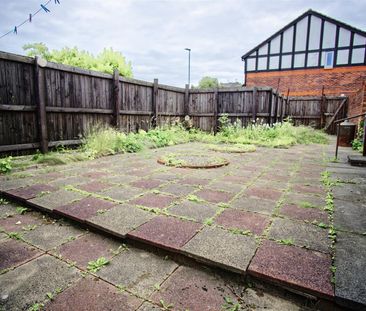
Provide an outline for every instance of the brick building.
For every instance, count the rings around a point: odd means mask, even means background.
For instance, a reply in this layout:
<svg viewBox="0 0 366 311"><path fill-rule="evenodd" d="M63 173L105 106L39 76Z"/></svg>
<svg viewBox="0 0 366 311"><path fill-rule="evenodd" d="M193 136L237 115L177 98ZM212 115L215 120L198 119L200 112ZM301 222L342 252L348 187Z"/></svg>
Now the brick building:
<svg viewBox="0 0 366 311"><path fill-rule="evenodd" d="M309 10L241 57L244 62L244 85L249 86L268 86L279 89L281 93L286 94L290 89L290 96L308 96L321 95L323 86L325 95L351 95L364 88L364 82L366 78L366 32L358 29L314 11Z"/></svg>

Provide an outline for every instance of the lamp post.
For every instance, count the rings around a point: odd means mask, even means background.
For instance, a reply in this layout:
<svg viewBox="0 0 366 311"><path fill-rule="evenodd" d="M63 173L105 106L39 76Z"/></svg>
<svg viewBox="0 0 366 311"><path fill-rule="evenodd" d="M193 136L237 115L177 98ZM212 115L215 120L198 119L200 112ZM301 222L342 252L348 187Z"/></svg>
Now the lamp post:
<svg viewBox="0 0 366 311"><path fill-rule="evenodd" d="M191 49L189 48L185 48L186 51L188 51L188 84L190 88L190 61Z"/></svg>

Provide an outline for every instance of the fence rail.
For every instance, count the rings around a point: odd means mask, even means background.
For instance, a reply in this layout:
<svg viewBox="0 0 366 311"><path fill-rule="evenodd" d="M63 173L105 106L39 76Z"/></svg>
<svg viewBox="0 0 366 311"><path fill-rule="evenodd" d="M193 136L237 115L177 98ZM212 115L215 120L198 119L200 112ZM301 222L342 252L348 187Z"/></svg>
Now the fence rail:
<svg viewBox="0 0 366 311"><path fill-rule="evenodd" d="M156 78L153 83L119 76L116 71L113 75L49 62L44 66L38 59L8 53L0 52L0 152L7 152L38 148L44 151L58 144L66 145L77 144L89 129L96 124L108 124L127 132L142 129L147 130L153 126L166 124L174 119L190 115L194 126L206 131L216 131L219 117L226 113L232 121L239 119L244 126L254 121L272 124L288 116L294 119L295 124L311 125L318 128L325 126L337 110L344 97L321 97L301 98L280 96L275 89L263 87L201 90L182 88L159 84ZM345 116L345 107L337 116ZM330 127L330 131L334 133L334 128Z"/></svg>

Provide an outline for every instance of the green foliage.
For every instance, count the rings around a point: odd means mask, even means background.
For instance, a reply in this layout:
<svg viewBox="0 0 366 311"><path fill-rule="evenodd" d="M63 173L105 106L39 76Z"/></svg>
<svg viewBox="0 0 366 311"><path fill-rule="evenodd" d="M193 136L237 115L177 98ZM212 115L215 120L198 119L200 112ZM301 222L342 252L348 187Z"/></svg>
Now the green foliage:
<svg viewBox="0 0 366 311"><path fill-rule="evenodd" d="M11 172L12 168L12 158L10 155L9 157L0 159L0 174L3 174Z"/></svg>
<svg viewBox="0 0 366 311"><path fill-rule="evenodd" d="M218 88L219 86L219 82L217 78L214 78L209 76L205 76L200 79L198 86L199 89L203 89Z"/></svg>
<svg viewBox="0 0 366 311"><path fill-rule="evenodd" d="M362 152L363 150L363 144L364 126L364 120L363 120L359 123L356 137L352 142L352 149L357 151Z"/></svg>
<svg viewBox="0 0 366 311"><path fill-rule="evenodd" d="M276 241L279 242L277 243L284 245L290 246L294 244L293 240L291 239L281 239Z"/></svg>
<svg viewBox="0 0 366 311"><path fill-rule="evenodd" d="M25 214L28 210L28 208L19 206L17 207L16 208L16 212L21 215Z"/></svg>
<svg viewBox="0 0 366 311"><path fill-rule="evenodd" d="M106 48L101 52L95 56L87 51L80 50L76 47L71 48L65 47L60 50L54 50L50 51L44 43L34 43L23 45L23 50L27 51L27 55L32 57L39 56L47 61L59 63L77 67L109 73L113 73L114 69L117 69L122 76L133 78L131 63L126 61L125 57L119 52L115 51L111 48L107 49Z"/></svg>
<svg viewBox="0 0 366 311"><path fill-rule="evenodd" d="M230 153L241 153L252 152L256 151L256 147L253 145L234 144L232 145L214 145L210 146L210 149L214 151Z"/></svg>
<svg viewBox="0 0 366 311"><path fill-rule="evenodd" d="M109 262L105 257L101 257L97 259L98 260L88 262L87 270L95 273L95 272L99 271L102 267L110 263Z"/></svg>
<svg viewBox="0 0 366 311"><path fill-rule="evenodd" d="M223 306L222 307L223 310L228 311L239 311L241 307L239 303L238 302L234 302L230 297L224 297L225 302Z"/></svg>
<svg viewBox="0 0 366 311"><path fill-rule="evenodd" d="M32 305L28 310L29 311L40 311L44 306L44 304L42 303L36 303Z"/></svg>
<svg viewBox="0 0 366 311"><path fill-rule="evenodd" d="M8 234L9 238L15 239L16 240L20 240L22 239L22 235L18 232L9 232Z"/></svg>

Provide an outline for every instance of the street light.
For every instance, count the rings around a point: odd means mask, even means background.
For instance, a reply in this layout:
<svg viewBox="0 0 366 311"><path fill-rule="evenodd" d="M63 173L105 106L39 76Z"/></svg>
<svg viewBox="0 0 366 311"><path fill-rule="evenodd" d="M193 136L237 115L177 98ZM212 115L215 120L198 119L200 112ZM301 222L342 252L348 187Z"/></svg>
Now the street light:
<svg viewBox="0 0 366 311"><path fill-rule="evenodd" d="M190 61L191 49L189 48L185 48L186 51L188 51L188 84L190 88Z"/></svg>

